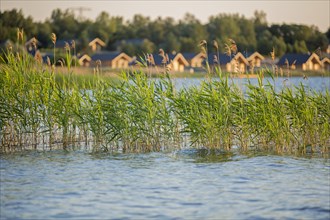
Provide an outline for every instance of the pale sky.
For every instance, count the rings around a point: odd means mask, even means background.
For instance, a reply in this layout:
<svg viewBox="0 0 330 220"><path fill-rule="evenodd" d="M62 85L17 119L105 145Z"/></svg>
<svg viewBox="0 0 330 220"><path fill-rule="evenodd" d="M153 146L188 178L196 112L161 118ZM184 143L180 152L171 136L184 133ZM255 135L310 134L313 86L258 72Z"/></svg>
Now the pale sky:
<svg viewBox="0 0 330 220"><path fill-rule="evenodd" d="M159 16L163 17L172 17L176 20L182 19L185 13L189 12L195 15L201 22L206 23L209 17L221 13L238 13L248 18L252 18L255 10L263 10L267 15L267 20L269 24L280 24L285 23L290 24L294 23L299 24L314 25L319 27L320 31L325 32L330 26L330 0L295 0L291 1L279 0L274 1L260 0L253 1L245 0L233 0L229 1L219 0L206 1L192 0L173 0L169 1L153 0L142 1L138 0L133 1L125 0L81 1L77 0L73 1L59 0L0 0L0 7L1 11L14 9L22 9L25 16L31 15L35 21L43 21L51 15L52 10L57 8L64 9L72 7L85 7L91 10L83 12L84 17L94 20L102 11L106 11L112 16L122 16L125 20L132 19L133 15L140 14L151 17L152 20Z"/></svg>

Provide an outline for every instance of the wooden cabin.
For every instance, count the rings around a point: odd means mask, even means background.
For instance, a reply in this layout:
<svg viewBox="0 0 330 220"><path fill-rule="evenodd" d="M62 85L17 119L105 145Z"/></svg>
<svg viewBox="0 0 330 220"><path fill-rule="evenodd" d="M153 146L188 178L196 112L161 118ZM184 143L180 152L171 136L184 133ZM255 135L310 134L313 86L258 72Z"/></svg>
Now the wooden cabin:
<svg viewBox="0 0 330 220"><path fill-rule="evenodd" d="M190 66L191 67L195 68L196 67L201 67L203 66L203 62L205 58L205 55L202 53L184 53L182 54L188 62Z"/></svg>
<svg viewBox="0 0 330 220"><path fill-rule="evenodd" d="M261 67L261 62L265 59L260 53L256 52L252 53L244 53L245 57L249 64L253 64L255 68L256 67Z"/></svg>
<svg viewBox="0 0 330 220"><path fill-rule="evenodd" d="M221 53L218 58L218 56L216 53L208 54L208 61L210 66L216 66L220 64L221 70L227 72L244 73L247 71L247 67L249 64L247 60L243 55L243 54L239 52L235 54L232 54L231 56Z"/></svg>
<svg viewBox="0 0 330 220"><path fill-rule="evenodd" d="M132 60L132 58L126 54L122 52L99 52L101 53L97 53L91 56L91 60L93 61L94 67L96 64L94 63L98 60L100 60L103 67L120 68L128 68L129 64Z"/></svg>
<svg viewBox="0 0 330 220"><path fill-rule="evenodd" d="M328 57L324 57L321 61L323 69L326 71L330 71L330 58Z"/></svg>
<svg viewBox="0 0 330 220"><path fill-rule="evenodd" d="M277 64L279 66L283 68L287 68L288 66L292 69L300 69L304 71L308 70L312 70L317 71L322 69L322 64L318 55L314 53L310 54L286 54L281 57Z"/></svg>
<svg viewBox="0 0 330 220"><path fill-rule="evenodd" d="M167 61L166 65L169 65L171 70L175 72L184 72L185 67L188 67L189 65L188 61L185 58L181 53L176 53L174 54L166 54L168 60ZM150 63L149 64L158 66L163 67L164 65L163 61L163 57L158 54L153 54L152 56L154 60L154 64Z"/></svg>
<svg viewBox="0 0 330 220"><path fill-rule="evenodd" d="M92 58L86 54L85 54L81 56L80 56L78 60L79 65L83 67L89 67L90 65L90 61L91 63Z"/></svg>
<svg viewBox="0 0 330 220"><path fill-rule="evenodd" d="M185 67L188 67L189 65L188 61L185 58L181 53L175 53L177 54L173 54L169 55L170 62L171 62L173 67L173 71L180 72L184 72Z"/></svg>
<svg viewBox="0 0 330 220"><path fill-rule="evenodd" d="M90 41L88 45L94 53L95 52L101 51L102 47L105 47L106 46L105 42L104 42L100 39L98 38L93 39L91 42Z"/></svg>

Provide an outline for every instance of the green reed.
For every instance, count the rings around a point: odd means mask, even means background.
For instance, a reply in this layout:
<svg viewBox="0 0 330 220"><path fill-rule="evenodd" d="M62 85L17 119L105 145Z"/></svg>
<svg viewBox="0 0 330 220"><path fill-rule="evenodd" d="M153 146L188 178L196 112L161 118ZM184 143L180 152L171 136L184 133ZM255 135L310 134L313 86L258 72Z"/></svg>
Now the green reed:
<svg viewBox="0 0 330 220"><path fill-rule="evenodd" d="M276 152L301 153L316 152L329 153L330 139L330 91L317 92L301 84L295 87L286 87L277 93L273 77L268 81L263 80L264 71L259 72L258 84L246 83L246 92L238 85L233 83L230 77L222 75L220 68L214 73L208 72L206 78L198 87L194 86L176 91L169 73L165 67L160 79L152 80L143 71L123 72L115 83L103 78L101 64L97 67L93 76L79 78L73 74L74 68L70 67L72 58L67 47L67 63L70 63L66 72L61 72L53 66L44 65L25 52L8 50L2 58L4 63L0 68L0 152L30 149L49 149L60 148L67 149L78 146L85 146L95 151L147 152L175 148L188 144L194 147L229 151L235 146L242 151L257 150ZM219 74L215 80L209 76Z"/></svg>

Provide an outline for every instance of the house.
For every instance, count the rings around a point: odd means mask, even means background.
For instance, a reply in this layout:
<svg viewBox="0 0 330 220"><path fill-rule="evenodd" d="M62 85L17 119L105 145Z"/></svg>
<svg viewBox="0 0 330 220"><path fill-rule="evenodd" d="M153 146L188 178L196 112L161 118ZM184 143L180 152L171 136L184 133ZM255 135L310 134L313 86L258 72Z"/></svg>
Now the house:
<svg viewBox="0 0 330 220"><path fill-rule="evenodd" d="M200 67L204 66L202 65L205 58L205 55L202 53L184 53L182 54L188 62L190 66L191 67L195 68L196 67Z"/></svg>
<svg viewBox="0 0 330 220"><path fill-rule="evenodd" d="M166 62L165 64L170 66L171 70L172 70L175 72L184 72L185 67L188 67L189 65L188 61L185 58L181 53L172 53L170 54L166 54ZM158 54L153 54L154 64L154 65L159 66L164 66L164 62L163 57Z"/></svg>
<svg viewBox="0 0 330 220"><path fill-rule="evenodd" d="M279 66L285 68L289 67L294 70L294 69L309 70L319 70L322 68L322 64L318 55L314 53L310 54L286 54L281 57L277 64Z"/></svg>
<svg viewBox="0 0 330 220"><path fill-rule="evenodd" d="M170 64L171 63L173 70L173 71L178 72L184 72L184 68L189 66L189 64L187 60L185 58L181 53L177 53L175 54L169 54L168 56ZM158 56L160 57L159 54Z"/></svg>
<svg viewBox="0 0 330 220"><path fill-rule="evenodd" d="M235 54L233 54L230 56L226 54L219 54L219 56L215 53L209 54L208 57L208 61L210 66L216 66L220 64L221 69L222 71L231 72L239 72L243 73L246 72L247 68L247 67L249 64L247 60L243 55L243 54L239 52Z"/></svg>
<svg viewBox="0 0 330 220"><path fill-rule="evenodd" d="M264 58L261 54L257 52L251 53L245 52L244 55L246 59L249 63L251 65L252 63L254 67L261 67L261 63L264 59Z"/></svg>
<svg viewBox="0 0 330 220"><path fill-rule="evenodd" d="M101 51L101 48L106 46L105 42L104 42L100 39L98 38L96 38L91 41L90 42L88 45L91 49L94 52Z"/></svg>
<svg viewBox="0 0 330 220"><path fill-rule="evenodd" d="M92 58L86 54L83 55L78 57L78 61L79 65L85 67L89 67L90 65L90 61L91 63Z"/></svg>
<svg viewBox="0 0 330 220"><path fill-rule="evenodd" d="M104 66L105 66L113 68L127 68L132 60L132 58L126 54L122 52L100 52L91 56L91 60L94 61L94 65L97 60L100 60L103 67Z"/></svg>
<svg viewBox="0 0 330 220"><path fill-rule="evenodd" d="M323 69L327 71L330 71L330 58L328 57L324 57L321 61Z"/></svg>
<svg viewBox="0 0 330 220"><path fill-rule="evenodd" d="M147 68L160 67L164 67L168 68L168 67L175 72L184 72L185 68L185 67L189 67L189 63L181 53L174 53L172 54L165 54L165 59L161 56L158 54L146 54L145 57L139 57L132 61L130 65L135 65L139 63L145 64L149 67Z"/></svg>

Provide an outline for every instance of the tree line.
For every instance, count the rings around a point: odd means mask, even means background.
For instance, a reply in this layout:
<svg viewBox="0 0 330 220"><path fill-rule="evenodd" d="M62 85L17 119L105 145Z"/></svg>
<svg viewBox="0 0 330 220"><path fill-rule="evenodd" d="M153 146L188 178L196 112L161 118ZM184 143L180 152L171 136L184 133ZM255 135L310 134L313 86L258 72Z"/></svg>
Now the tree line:
<svg viewBox="0 0 330 220"><path fill-rule="evenodd" d="M247 18L239 14L228 14L224 13L208 17L208 22L204 24L192 14L186 13L183 18L177 21L170 17L163 18L159 17L153 20L149 17L138 14L133 16L129 21L120 16L112 16L103 11L99 14L95 20L83 19L75 15L73 11L56 9L52 11L51 16L43 22L35 22L31 16L25 17L21 10L12 9L14 10L0 12L0 42L9 39L16 43L17 28L23 28L27 38L36 37L43 48L51 48L53 45L50 39L51 33L55 33L58 39L69 40L75 39L78 42L77 47L82 52L90 52L88 48L88 44L91 39L98 37L106 43L106 50L114 50L118 49L130 55L137 55L143 52L148 53L152 53L157 51L161 48L168 52L199 52L198 44L202 40L209 42L215 40L218 42L220 52L224 52L226 44L229 38L235 40L239 51L244 52L252 52L256 51L267 56L274 47L278 57L286 53L293 53L322 52L326 51L330 41L330 26L324 34L315 26L310 26L298 24L268 24L264 11L255 11L253 18ZM144 39L139 45L135 44L129 39ZM212 45L210 44L208 49L212 50Z"/></svg>

